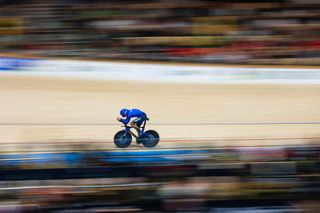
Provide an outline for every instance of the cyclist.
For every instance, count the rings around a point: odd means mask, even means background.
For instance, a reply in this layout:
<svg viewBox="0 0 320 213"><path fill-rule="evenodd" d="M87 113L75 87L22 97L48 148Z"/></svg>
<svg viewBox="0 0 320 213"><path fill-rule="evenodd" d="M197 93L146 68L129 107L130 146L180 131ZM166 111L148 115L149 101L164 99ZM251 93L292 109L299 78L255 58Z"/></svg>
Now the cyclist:
<svg viewBox="0 0 320 213"><path fill-rule="evenodd" d="M120 110L120 115L124 118L118 117L117 116L117 120L124 123L124 124L128 124L130 122L130 123L130 125L137 131L138 135L137 137L134 133L133 136L137 138L139 135L140 137L140 126L141 126L143 122L147 120L147 116L146 113L138 109L132 109L130 110L125 108ZM131 122L130 121L131 119L132 118L137 118L133 120Z"/></svg>

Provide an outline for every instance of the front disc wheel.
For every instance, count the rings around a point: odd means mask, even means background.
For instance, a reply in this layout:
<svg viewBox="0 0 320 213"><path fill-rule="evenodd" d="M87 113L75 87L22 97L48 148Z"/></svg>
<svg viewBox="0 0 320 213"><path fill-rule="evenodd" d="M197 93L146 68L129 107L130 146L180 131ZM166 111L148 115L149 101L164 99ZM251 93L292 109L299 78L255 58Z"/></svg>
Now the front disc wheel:
<svg viewBox="0 0 320 213"><path fill-rule="evenodd" d="M119 148L124 148L128 147L131 143L132 142L132 138L131 134L126 132L125 130L120 130L122 131L117 132L114 137L114 144Z"/></svg>

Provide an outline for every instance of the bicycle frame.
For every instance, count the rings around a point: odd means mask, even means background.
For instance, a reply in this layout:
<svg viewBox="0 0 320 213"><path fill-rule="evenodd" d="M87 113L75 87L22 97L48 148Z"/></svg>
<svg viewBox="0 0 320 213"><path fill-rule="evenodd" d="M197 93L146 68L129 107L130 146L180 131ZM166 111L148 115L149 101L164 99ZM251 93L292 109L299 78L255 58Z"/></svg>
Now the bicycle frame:
<svg viewBox="0 0 320 213"><path fill-rule="evenodd" d="M132 136L131 128L134 128L132 126L125 124L124 125L126 132L127 133L131 134ZM139 127L141 131L139 136L138 137L141 135L143 135L145 130L146 120L145 120L141 126L142 127Z"/></svg>

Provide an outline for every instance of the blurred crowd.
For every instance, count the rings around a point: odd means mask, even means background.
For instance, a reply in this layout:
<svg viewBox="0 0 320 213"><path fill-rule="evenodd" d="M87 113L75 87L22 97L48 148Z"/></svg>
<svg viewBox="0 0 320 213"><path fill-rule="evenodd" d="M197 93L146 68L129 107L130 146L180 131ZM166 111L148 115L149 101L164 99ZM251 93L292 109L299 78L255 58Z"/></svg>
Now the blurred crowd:
<svg viewBox="0 0 320 213"><path fill-rule="evenodd" d="M0 52L30 54L45 56L74 57L80 57L106 59L110 58L117 59L163 60L196 62L250 64L320 65L320 2L316 0L211 0L124 0L118 1L106 0L0 0Z"/></svg>
<svg viewBox="0 0 320 213"><path fill-rule="evenodd" d="M143 150L115 150L95 151L77 150L60 153L44 153L0 154L0 212L269 212L318 212L320 207L318 201L320 193L320 180L319 171L320 147L316 144L303 146L255 147L232 147L168 150L155 149Z"/></svg>

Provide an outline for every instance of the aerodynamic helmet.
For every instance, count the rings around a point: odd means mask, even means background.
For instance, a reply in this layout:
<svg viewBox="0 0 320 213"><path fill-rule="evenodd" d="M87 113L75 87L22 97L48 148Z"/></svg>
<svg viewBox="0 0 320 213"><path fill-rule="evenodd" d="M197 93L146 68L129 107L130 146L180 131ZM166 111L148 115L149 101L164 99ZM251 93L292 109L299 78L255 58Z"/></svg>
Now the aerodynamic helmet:
<svg viewBox="0 0 320 213"><path fill-rule="evenodd" d="M125 109L121 109L120 111L120 115L123 117L126 117L128 115L129 111L130 110L123 108Z"/></svg>

